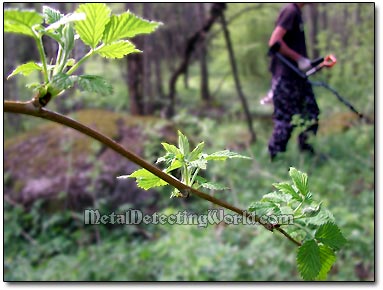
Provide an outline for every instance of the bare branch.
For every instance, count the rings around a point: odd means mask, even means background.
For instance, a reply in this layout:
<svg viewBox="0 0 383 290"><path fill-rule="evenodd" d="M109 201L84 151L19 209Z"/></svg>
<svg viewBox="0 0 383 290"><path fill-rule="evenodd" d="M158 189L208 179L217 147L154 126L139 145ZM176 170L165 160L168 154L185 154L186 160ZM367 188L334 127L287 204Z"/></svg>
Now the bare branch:
<svg viewBox="0 0 383 290"><path fill-rule="evenodd" d="M227 24L228 26L238 18L242 15L246 13L250 12L254 10L257 10L263 7L264 5L264 3L259 3L256 5L252 6L248 6L234 14L234 15L227 19ZM209 41L215 37L223 31L222 29L212 32L208 37L208 41Z"/></svg>
<svg viewBox="0 0 383 290"><path fill-rule="evenodd" d="M230 210L259 223L267 229L271 231L275 230L279 231L291 241L300 247L301 243L295 240L277 226L270 224L262 223L258 217L245 210L236 207L226 202L190 187L180 182L180 181L144 160L142 158L128 150L110 138L91 128L73 119L55 112L39 107L35 107L32 102L26 102L4 101L4 112L23 114L41 118L55 122L71 128L93 138L141 167L144 168L176 188L182 192L189 192L214 204Z"/></svg>

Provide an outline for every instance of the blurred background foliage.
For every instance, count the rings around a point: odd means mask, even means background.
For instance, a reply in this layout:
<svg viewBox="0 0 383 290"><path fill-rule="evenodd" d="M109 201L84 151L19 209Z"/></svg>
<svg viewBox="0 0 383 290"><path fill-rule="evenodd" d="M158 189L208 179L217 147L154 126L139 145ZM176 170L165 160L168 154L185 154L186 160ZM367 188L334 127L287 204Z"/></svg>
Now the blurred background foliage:
<svg viewBox="0 0 383 290"><path fill-rule="evenodd" d="M106 97L72 90L50 104L50 108L71 116L103 132L153 163L162 152L160 142L175 142L175 131L180 128L195 144L204 140L209 153L227 148L252 157L252 161L238 160L212 166L206 174L207 178L229 185L231 190L220 193L210 193L244 209L264 194L273 191L272 184L287 179L290 165L308 173L310 185L315 197L331 210L349 243L341 252L328 278L333 281L374 280L374 246L375 130L373 122L361 122L330 93L322 88L314 88L321 111L320 133L312 142L327 159L299 154L293 137L286 153L271 164L267 152L267 142L272 130L272 107L258 104L269 88L271 78L268 70L267 43L282 3L230 3L225 13L233 44L242 87L247 99L257 137L257 143L250 144L242 107L237 97L224 37L219 23L214 24L192 55L186 76L177 81L176 114L172 119L164 119L164 108L169 102L168 95L169 81L182 60L188 38L201 28L209 13L210 3L110 3L110 7L117 13L128 9L145 18L164 22L163 26L154 34L137 38L132 41L145 52L139 56L129 56L121 61L108 61L96 57L86 64L84 70L107 78L114 87L114 93ZM272 234L260 227L220 225L203 227L179 225L85 226L81 209L85 207L99 208L103 213L120 212L132 207L148 212L174 213L183 210L203 214L213 205L192 197L188 200L168 199L170 188L164 188L155 192L141 192L134 183L122 184L114 177L132 172L135 166L94 142L54 124L24 116L4 114L5 151L4 184L4 272L6 281L48 280L211 281L235 280L262 281L299 280L295 265L295 246L277 234ZM304 8L305 30L311 59L333 52L339 61L332 70L322 70L313 79L327 82L373 121L374 115L374 68L375 62L374 5L370 3L318 3ZM17 65L38 57L37 50L28 38L6 34L4 38L4 100L27 100L32 97L25 84L40 79L37 75L5 79ZM66 12L76 9L77 3L48 3L50 7ZM42 3L9 3L4 6L41 10ZM46 40L46 51L53 56L56 49ZM75 59L85 53L80 45L75 52ZM138 88L132 87L131 80L139 80Z"/></svg>

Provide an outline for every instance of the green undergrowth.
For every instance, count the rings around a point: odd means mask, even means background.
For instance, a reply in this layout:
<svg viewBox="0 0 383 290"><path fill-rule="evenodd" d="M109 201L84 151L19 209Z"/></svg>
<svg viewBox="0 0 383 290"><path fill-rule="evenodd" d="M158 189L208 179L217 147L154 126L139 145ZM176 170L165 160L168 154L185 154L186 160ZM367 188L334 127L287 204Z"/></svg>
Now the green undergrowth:
<svg viewBox="0 0 383 290"><path fill-rule="evenodd" d="M284 281L300 279L295 266L296 247L277 233L271 233L257 226L232 225L218 224L205 227L178 225L115 226L85 226L66 213L37 218L22 212L14 207L6 206L5 220L12 220L37 243L30 241L12 226L5 226L5 279L14 281L27 280L110 280L151 281L157 280L176 281L246 280L251 281ZM327 279L331 281L360 280L373 280L374 273L374 127L366 124L357 124L334 134L321 134L311 141L323 156L300 155L296 147L296 141L292 139L286 152L270 163L267 152L267 142L270 132L268 126L258 126L258 142L249 147L246 142L246 127L230 123L227 128L222 124L203 138L212 152L226 142L242 154L253 157L253 161L241 160L212 166L206 174L206 178L227 184L230 190L209 193L243 208L272 190L272 183L289 180L288 167L293 166L309 174L310 188L318 199L331 211L348 242L338 255L336 262ZM174 201L161 209L163 213L174 213L182 210L203 214L214 206L206 202L192 197L186 200ZM190 131L204 133L203 127L216 126L211 120L201 120L199 126L179 122L186 135ZM193 140L200 140L195 134ZM52 236L52 231L58 233Z"/></svg>
<svg viewBox="0 0 383 290"><path fill-rule="evenodd" d="M70 114L70 117L92 128L109 137L114 138L118 137L118 125L119 121L124 127L133 127L137 126L143 129L150 128L159 123L162 124L166 124L166 121L152 116L133 116L100 109L88 109L82 110ZM18 135L5 141L4 148L6 150L25 142L32 138L46 134L50 134L53 139L57 139L57 134L62 136L72 129L64 128L62 125L53 123L47 123L36 127L24 133ZM89 138L86 137L82 138L78 138L75 141L73 152L78 153L84 153L90 150L90 146L93 141ZM50 142L48 138L47 142Z"/></svg>

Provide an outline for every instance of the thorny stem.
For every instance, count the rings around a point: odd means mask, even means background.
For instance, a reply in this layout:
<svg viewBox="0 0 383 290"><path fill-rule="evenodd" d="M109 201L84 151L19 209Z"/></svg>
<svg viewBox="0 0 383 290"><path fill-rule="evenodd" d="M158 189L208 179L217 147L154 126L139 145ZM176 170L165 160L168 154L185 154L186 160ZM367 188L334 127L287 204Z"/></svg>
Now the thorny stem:
<svg viewBox="0 0 383 290"><path fill-rule="evenodd" d="M119 143L91 128L73 119L55 112L48 110L38 106L32 101L26 102L4 101L4 112L23 114L46 119L58 123L71 128L93 138L136 164L149 171L176 188L182 192L186 191L191 193L214 204L230 210L236 213L259 223L267 229L271 231L277 230L292 242L298 246L302 246L300 242L295 240L291 236L278 226L261 222L258 217L245 210L236 207L226 202L204 193L184 184L172 176L164 172L123 147Z"/></svg>

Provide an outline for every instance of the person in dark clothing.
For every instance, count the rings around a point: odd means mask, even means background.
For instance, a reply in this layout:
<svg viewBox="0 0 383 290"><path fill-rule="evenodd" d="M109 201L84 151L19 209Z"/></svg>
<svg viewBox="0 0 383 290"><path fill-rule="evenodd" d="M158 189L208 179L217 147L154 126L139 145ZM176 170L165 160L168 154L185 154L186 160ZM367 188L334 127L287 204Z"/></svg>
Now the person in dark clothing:
<svg viewBox="0 0 383 290"><path fill-rule="evenodd" d="M311 125L303 132L298 137L299 150L314 153L314 148L306 142L310 133L316 134L318 129L318 117L320 112L310 83L307 80L300 77L274 55L271 60L270 68L273 86L272 91L274 110L273 116L274 126L273 132L268 145L270 156L272 160L278 153L286 151L287 144L290 138L294 127L291 122L294 115L298 115L305 120L311 121ZM280 46L279 53L286 57L297 67L304 72L311 68L311 62L307 57L307 53L303 23L301 10L305 3L290 3L282 9L276 22L276 25L269 42L270 47L279 42Z"/></svg>

